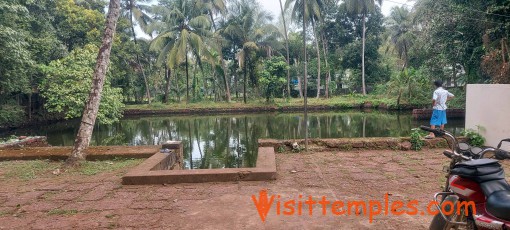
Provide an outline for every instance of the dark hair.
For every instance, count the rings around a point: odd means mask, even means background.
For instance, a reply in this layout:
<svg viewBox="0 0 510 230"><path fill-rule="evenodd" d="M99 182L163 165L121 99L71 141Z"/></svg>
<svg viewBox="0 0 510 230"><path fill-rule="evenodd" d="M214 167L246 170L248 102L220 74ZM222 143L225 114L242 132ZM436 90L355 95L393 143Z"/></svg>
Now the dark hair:
<svg viewBox="0 0 510 230"><path fill-rule="evenodd" d="M441 87L443 84L444 83L440 80L436 80L435 82L434 80L434 85L437 87Z"/></svg>

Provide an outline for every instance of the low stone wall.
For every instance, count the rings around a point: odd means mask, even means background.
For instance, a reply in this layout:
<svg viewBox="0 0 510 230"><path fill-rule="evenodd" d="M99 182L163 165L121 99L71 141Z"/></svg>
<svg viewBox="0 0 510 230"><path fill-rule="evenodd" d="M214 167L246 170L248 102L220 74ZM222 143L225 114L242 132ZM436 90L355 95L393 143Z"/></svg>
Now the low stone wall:
<svg viewBox="0 0 510 230"><path fill-rule="evenodd" d="M433 110L431 109L414 109L412 112L413 119L422 120L430 119L432 115ZM447 112L447 118L465 118L465 109L448 109Z"/></svg>
<svg viewBox="0 0 510 230"><path fill-rule="evenodd" d="M86 160L109 160L115 158L122 158L126 159L133 158L148 158L161 150L161 146L91 146L85 150L87 156ZM62 160L67 159L71 153L73 147L29 147L17 149L0 149L0 161L15 160L35 160L39 159Z"/></svg>
<svg viewBox="0 0 510 230"><path fill-rule="evenodd" d="M0 144L0 149L17 149L29 147L48 147L50 146L47 141L47 138L43 136L38 136L34 137L19 137L19 140L12 142L4 144Z"/></svg>
<svg viewBox="0 0 510 230"><path fill-rule="evenodd" d="M309 150L317 152L318 151L335 151L342 150L340 151L363 150L400 150L407 151L411 150L411 145L410 138L341 138L337 139L309 139ZM303 149L305 145L304 139L292 140L261 139L259 142L259 147L272 147L277 150L283 148L287 151L293 150L293 144L296 143ZM448 148L447 142L441 138L436 138L434 139L425 139L424 148ZM466 142L465 138L462 137L457 139L461 142Z"/></svg>

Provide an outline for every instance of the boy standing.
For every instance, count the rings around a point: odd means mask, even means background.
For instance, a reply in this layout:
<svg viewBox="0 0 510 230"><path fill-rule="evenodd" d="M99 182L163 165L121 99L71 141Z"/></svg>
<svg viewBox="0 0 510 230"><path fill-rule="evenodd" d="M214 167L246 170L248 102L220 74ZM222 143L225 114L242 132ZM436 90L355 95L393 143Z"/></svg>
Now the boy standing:
<svg viewBox="0 0 510 230"><path fill-rule="evenodd" d="M443 84L441 80L436 80L434 83L436 89L433 94L433 98L432 102L433 108L433 113L430 122L431 128L434 129L439 125L441 130L444 130L444 125L447 124L446 111L447 107L446 102L454 97L454 95L443 88L442 85ZM435 138L434 133L431 133L424 138L430 139Z"/></svg>

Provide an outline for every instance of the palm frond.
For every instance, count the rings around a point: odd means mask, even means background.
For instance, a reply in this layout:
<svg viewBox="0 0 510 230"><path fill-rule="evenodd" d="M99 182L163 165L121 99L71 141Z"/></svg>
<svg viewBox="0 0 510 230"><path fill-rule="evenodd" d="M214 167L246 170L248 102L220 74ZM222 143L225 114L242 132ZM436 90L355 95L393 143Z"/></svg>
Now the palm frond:
<svg viewBox="0 0 510 230"><path fill-rule="evenodd" d="M211 23L209 17L205 15L200 15L200 16L192 18L189 22L189 25L193 28L210 29L211 27Z"/></svg>

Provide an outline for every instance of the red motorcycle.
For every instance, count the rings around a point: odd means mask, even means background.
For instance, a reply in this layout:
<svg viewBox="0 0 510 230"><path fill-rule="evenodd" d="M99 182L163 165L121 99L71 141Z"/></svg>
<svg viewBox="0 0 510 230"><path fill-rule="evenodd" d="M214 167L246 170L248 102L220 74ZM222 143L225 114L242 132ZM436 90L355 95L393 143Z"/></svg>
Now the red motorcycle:
<svg viewBox="0 0 510 230"><path fill-rule="evenodd" d="M506 159L510 159L510 153L500 149L503 142L507 141L510 142L510 139L501 140L497 148L487 148L480 152L471 154L459 153L459 145L457 140L450 132L439 130L435 130L422 125L421 129L429 132L433 132L436 136L446 139L451 149L446 151L443 154L451 159L450 165L444 169L447 174L447 180L443 192L435 194L434 198L436 202L439 213L435 215L430 225L429 229L434 230L458 229L499 230L510 229L510 186L505 179L504 171L497 159L501 160Z"/></svg>

